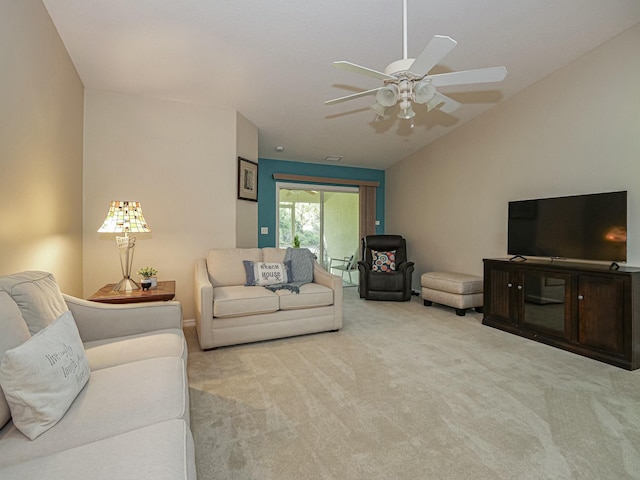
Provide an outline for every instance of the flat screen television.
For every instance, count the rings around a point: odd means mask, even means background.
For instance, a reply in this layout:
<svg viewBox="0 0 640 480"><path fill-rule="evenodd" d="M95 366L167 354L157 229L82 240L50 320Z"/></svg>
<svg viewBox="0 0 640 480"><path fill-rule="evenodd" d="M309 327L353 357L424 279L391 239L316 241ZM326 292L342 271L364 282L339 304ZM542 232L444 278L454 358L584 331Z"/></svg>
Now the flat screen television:
<svg viewBox="0 0 640 480"><path fill-rule="evenodd" d="M626 237L627 227L627 191L515 201L509 202L508 233L508 254L525 257L529 256L619 262L626 261L627 247Z"/></svg>

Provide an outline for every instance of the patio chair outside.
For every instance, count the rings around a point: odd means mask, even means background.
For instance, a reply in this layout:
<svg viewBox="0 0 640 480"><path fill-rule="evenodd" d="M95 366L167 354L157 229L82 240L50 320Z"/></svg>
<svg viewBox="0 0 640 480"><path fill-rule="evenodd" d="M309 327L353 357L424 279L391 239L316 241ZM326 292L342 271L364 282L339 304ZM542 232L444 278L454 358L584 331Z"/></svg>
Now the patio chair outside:
<svg viewBox="0 0 640 480"><path fill-rule="evenodd" d="M336 258L330 258L329 271L332 272L332 270L337 270L341 271L341 275L344 281L344 277L345 271L349 276L349 284L353 286L354 285L352 278L352 272L356 270L358 261L357 256L358 248L350 257Z"/></svg>

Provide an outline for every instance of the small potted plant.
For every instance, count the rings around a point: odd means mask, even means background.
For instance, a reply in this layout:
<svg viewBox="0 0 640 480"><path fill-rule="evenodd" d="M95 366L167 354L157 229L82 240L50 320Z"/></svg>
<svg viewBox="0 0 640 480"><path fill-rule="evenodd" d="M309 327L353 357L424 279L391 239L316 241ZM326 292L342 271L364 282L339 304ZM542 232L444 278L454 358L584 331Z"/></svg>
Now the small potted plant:
<svg viewBox="0 0 640 480"><path fill-rule="evenodd" d="M300 248L300 241L298 235L295 235L294 238L293 243L293 247L296 248Z"/></svg>
<svg viewBox="0 0 640 480"><path fill-rule="evenodd" d="M139 269L137 273L142 277L141 283L143 290L148 290L149 288L157 286L157 270L151 267L144 267Z"/></svg>

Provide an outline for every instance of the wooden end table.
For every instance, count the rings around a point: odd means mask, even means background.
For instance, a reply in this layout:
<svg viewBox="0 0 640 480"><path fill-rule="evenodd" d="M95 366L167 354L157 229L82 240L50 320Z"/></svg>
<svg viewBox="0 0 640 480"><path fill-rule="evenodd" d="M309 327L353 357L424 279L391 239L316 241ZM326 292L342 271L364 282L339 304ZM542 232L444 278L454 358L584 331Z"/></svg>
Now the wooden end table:
<svg viewBox="0 0 640 480"><path fill-rule="evenodd" d="M112 289L117 284L107 284L91 296L88 300L102 303L117 304L124 304L144 302L172 300L175 296L175 281L158 281L157 287L153 287L148 290L144 290L140 289L127 292L125 291L113 291Z"/></svg>

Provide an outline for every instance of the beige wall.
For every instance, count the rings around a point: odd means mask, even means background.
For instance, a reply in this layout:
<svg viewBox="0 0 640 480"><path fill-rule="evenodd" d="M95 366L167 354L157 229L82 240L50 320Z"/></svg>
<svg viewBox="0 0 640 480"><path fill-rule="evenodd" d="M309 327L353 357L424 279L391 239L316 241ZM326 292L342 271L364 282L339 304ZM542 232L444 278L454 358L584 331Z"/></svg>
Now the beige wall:
<svg viewBox="0 0 640 480"><path fill-rule="evenodd" d="M507 204L509 200L622 190L628 190L628 264L640 266L640 56L640 24L567 66L547 77L473 121L387 170L387 197L386 213L387 231L406 235L410 257L416 261L415 289L420 273L431 270L447 270L482 274L482 258L507 256Z"/></svg>
<svg viewBox="0 0 640 480"><path fill-rule="evenodd" d="M240 248L254 248L258 246L258 206L257 202L237 199L236 202L236 246ZM258 128L242 115L237 112L237 137L236 141L237 155L251 161L258 162Z"/></svg>
<svg viewBox="0 0 640 480"><path fill-rule="evenodd" d="M96 232L104 219L110 200L139 200L152 233L138 234L133 265L134 272L143 266L153 266L159 271L158 280L177 280L177 300L183 303L184 319L194 319L193 298L193 273L195 258L204 257L209 248L236 246L237 147L236 138L237 117L235 111L224 109L87 90L85 95L84 238L84 295L90 295L104 284L118 281L121 277L118 253L113 236Z"/></svg>
<svg viewBox="0 0 640 480"><path fill-rule="evenodd" d="M76 295L82 295L82 173L83 85L41 1L37 0L0 1L0 222L0 274L7 274L29 269L49 271L55 275L63 291Z"/></svg>

